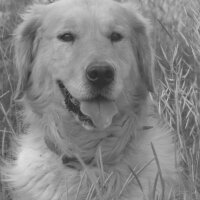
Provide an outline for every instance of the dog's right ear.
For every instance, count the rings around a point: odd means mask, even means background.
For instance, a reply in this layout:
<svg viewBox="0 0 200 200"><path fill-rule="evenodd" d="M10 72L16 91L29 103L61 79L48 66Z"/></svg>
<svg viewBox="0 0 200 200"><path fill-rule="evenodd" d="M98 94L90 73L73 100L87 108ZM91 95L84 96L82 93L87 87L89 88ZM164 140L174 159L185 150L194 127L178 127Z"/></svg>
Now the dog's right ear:
<svg viewBox="0 0 200 200"><path fill-rule="evenodd" d="M18 73L18 82L15 97L15 99L20 99L23 95L25 90L30 87L31 83L30 78L34 60L37 49L39 42L40 37L38 36L38 32L39 28L41 25L41 15L44 5L39 5L35 6L32 6L28 11L23 17L23 21L18 27L15 31L14 36L15 57L16 65Z"/></svg>

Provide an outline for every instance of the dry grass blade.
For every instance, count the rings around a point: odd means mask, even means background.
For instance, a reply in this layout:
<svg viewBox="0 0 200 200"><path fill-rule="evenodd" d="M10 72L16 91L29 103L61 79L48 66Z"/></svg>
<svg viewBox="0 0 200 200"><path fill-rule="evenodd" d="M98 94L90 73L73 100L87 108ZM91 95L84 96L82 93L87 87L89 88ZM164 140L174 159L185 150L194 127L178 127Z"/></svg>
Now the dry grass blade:
<svg viewBox="0 0 200 200"><path fill-rule="evenodd" d="M170 38L172 41L173 39L173 37L169 32L163 23L158 19L157 20L161 26L165 31Z"/></svg>
<svg viewBox="0 0 200 200"><path fill-rule="evenodd" d="M105 178L104 173L105 175L103 163L102 154L101 146L99 146L97 150L98 154L98 161L97 159L98 163L98 166L100 170L101 174L100 177L101 181L100 179L101 183L104 183L105 182Z"/></svg>
<svg viewBox="0 0 200 200"><path fill-rule="evenodd" d="M156 190L159 176L159 173L157 173L156 176L153 187L153 191L152 196L153 198L151 199L155 199Z"/></svg>
<svg viewBox="0 0 200 200"><path fill-rule="evenodd" d="M87 195L86 200L91 200L93 194L95 190L95 188L94 184L92 184L89 190Z"/></svg>
<svg viewBox="0 0 200 200"><path fill-rule="evenodd" d="M85 170L81 177L78 187L75 198L75 200L78 200L78 198L82 184L85 176L86 176L86 173Z"/></svg>
<svg viewBox="0 0 200 200"><path fill-rule="evenodd" d="M151 143L151 146L154 156L157 166L158 170L158 175L159 173L162 189L161 200L164 200L165 196L165 183L163 178L161 169L158 158L157 154L154 147L153 143Z"/></svg>
<svg viewBox="0 0 200 200"><path fill-rule="evenodd" d="M124 191L124 190L129 183L135 179L135 176L133 176L132 171L126 180L123 186L122 187L121 192L120 190L119 197L120 197ZM138 177L141 172L151 164L154 160L154 158L150 160L150 161L143 165L143 167L136 172L135 175Z"/></svg>
<svg viewBox="0 0 200 200"><path fill-rule="evenodd" d="M137 175L131 167L129 165L129 168L132 174L136 180L139 186L141 191L142 191L143 194L144 192L144 191L141 183L138 176Z"/></svg>
<svg viewBox="0 0 200 200"><path fill-rule="evenodd" d="M10 91L6 91L6 92L1 95L0 94L0 99L7 95L9 92L10 94Z"/></svg>
<svg viewBox="0 0 200 200"><path fill-rule="evenodd" d="M4 157L5 153L5 145L4 147L5 141L5 139L6 135L5 137L6 132L6 128L4 128L2 136L2 140L1 143L2 143L1 147L2 145L1 152L2 157Z"/></svg>
<svg viewBox="0 0 200 200"><path fill-rule="evenodd" d="M98 178L97 180L93 173L91 173L91 172L84 162L80 157L78 154L75 154L76 157L81 164L86 173L88 178L89 178L93 186L91 186L91 187L95 186L94 187L97 193L99 199L102 200L103 200L101 195L101 191L97 184L99 180ZM89 193L92 189L90 188L90 189Z"/></svg>
<svg viewBox="0 0 200 200"><path fill-rule="evenodd" d="M131 182L133 176L131 172L128 177L122 187L121 191L119 193L119 199L120 197L123 193L128 184Z"/></svg>
<svg viewBox="0 0 200 200"><path fill-rule="evenodd" d="M12 132L13 135L16 135L16 133L12 125L12 124L7 116L7 114L2 103L0 103L0 107L8 124L9 127Z"/></svg>

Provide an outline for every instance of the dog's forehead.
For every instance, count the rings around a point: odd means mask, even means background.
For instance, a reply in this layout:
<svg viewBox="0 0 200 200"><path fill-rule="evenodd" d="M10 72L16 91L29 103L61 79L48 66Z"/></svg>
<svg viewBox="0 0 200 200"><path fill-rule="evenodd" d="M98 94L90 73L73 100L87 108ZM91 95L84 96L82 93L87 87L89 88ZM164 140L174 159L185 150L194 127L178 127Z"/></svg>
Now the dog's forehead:
<svg viewBox="0 0 200 200"><path fill-rule="evenodd" d="M58 24L58 25L65 24L69 26L74 26L82 24L88 22L86 23L94 21L97 23L112 24L119 23L124 24L125 18L125 11L121 5L119 3L112 0L61 0L49 6L45 20L46 24L47 24L51 23L55 25ZM53 22L57 21L57 23L53 23Z"/></svg>

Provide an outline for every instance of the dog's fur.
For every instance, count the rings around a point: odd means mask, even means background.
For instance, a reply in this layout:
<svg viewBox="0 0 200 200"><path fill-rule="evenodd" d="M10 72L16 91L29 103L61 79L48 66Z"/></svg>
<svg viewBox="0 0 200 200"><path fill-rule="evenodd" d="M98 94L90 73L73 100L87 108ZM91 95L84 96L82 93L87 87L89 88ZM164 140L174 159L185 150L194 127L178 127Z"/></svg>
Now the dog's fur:
<svg viewBox="0 0 200 200"><path fill-rule="evenodd" d="M125 1L103 0L62 0L46 5L33 5L24 16L23 22L16 30L15 43L16 61L19 74L19 81L17 89L17 96L23 106L24 134L20 134L13 149L14 158L12 162L4 167L4 176L15 200L48 200L115 199L138 200L146 198L152 199L154 195L167 196L179 182L177 173L175 157L175 146L172 132L166 124L157 115L149 93L154 92L153 77L153 52L150 41L150 24L140 13L136 6L131 2ZM87 66L93 63L107 62L115 68L115 81L108 92L104 92L106 97L115 103L118 112L112 119L112 123L105 127L88 129L75 119L72 113L67 110L62 92L56 82L60 79L71 95L80 101L91 98L95 91L92 93L84 75ZM58 39L58 35L69 30L76 33L77 37L75 41L71 42ZM123 39L118 41L110 41L109 35L114 31L118 31L123 35Z"/></svg>

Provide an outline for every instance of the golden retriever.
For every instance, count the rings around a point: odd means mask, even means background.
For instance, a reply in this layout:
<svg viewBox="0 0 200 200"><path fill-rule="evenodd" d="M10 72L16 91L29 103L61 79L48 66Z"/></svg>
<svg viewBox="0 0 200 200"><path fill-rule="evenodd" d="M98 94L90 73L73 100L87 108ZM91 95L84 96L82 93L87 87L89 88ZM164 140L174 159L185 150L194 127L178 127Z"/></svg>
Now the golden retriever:
<svg viewBox="0 0 200 200"><path fill-rule="evenodd" d="M133 2L116 0L59 0L49 4L33 5L24 16L22 24L15 31L15 44L16 62L19 75L19 80L17 88L17 96L24 109L23 113L24 133L20 134L13 149L15 159L9 164L4 167L5 178L10 189L14 200L80 200L84 199L123 200L131 200L154 199L173 196L173 191L179 183L175 155L175 145L173 133L158 115L149 94L154 91L153 76L153 59L154 55L150 40L150 23L142 15L137 7Z"/></svg>

